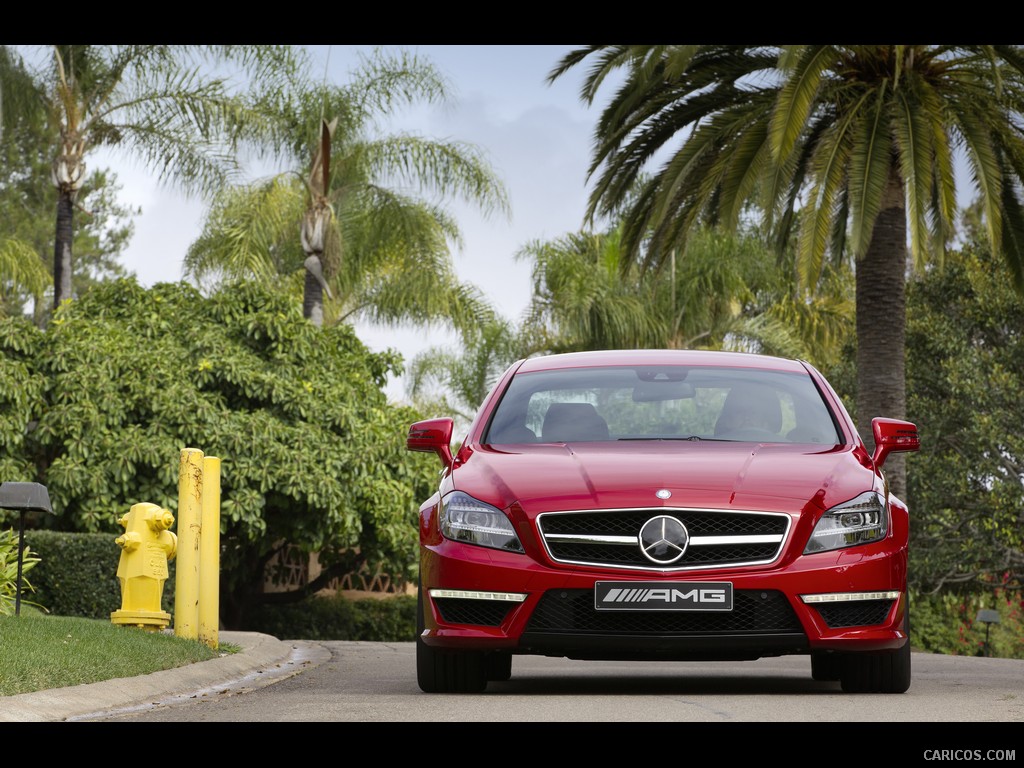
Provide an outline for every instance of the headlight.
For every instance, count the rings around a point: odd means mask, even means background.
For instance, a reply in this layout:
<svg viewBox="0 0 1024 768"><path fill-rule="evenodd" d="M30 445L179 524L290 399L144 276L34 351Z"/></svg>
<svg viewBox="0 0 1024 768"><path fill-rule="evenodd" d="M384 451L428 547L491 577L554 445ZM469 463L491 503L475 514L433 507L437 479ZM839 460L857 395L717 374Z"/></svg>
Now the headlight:
<svg viewBox="0 0 1024 768"><path fill-rule="evenodd" d="M868 491L827 511L817 524L803 553L809 554L859 545L880 540L886 535L888 524L888 509L883 497L878 492Z"/></svg>
<svg viewBox="0 0 1024 768"><path fill-rule="evenodd" d="M440 528L443 535L450 540L514 552L524 552L523 548L515 533L510 521L503 512L462 492L453 492L444 499L440 519Z"/></svg>

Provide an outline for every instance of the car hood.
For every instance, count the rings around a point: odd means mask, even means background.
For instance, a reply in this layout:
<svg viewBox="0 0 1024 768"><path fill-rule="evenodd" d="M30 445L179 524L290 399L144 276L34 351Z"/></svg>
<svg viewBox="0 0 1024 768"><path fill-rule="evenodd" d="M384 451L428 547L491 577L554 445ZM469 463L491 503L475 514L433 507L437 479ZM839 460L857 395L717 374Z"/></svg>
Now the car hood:
<svg viewBox="0 0 1024 768"><path fill-rule="evenodd" d="M807 445L672 441L646 441L631 443L589 443L518 446L480 446L466 451L451 476L454 487L502 509L517 503L528 515L551 510L638 507L697 507L798 511L809 501L821 508L828 508L873 487L875 476L864 455L850 446L811 447Z"/></svg>

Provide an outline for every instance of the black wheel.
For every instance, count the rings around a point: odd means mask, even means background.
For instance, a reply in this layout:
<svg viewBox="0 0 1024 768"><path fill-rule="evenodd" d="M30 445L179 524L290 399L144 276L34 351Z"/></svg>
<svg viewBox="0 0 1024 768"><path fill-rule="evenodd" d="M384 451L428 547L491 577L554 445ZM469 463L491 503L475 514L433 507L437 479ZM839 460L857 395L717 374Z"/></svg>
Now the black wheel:
<svg viewBox="0 0 1024 768"><path fill-rule="evenodd" d="M507 681L511 678L512 668L512 656L511 652L497 651L488 654L486 664L486 673L488 681Z"/></svg>
<svg viewBox="0 0 1024 768"><path fill-rule="evenodd" d="M909 638L909 609L905 613L904 627L908 638L904 646L895 651L856 653L845 654L842 664L840 678L842 690L848 693L903 693L909 689L911 681L911 648Z"/></svg>
<svg viewBox="0 0 1024 768"><path fill-rule="evenodd" d="M418 591L416 654L417 682L421 690L426 693L475 693L484 691L488 682L485 654L478 652L458 651L435 649L426 644L421 638L425 625L424 612L426 608L422 587Z"/></svg>
<svg viewBox="0 0 1024 768"><path fill-rule="evenodd" d="M840 680L841 674L841 664L842 654L835 652L823 651L811 652L811 661L812 679L816 681L836 681Z"/></svg>

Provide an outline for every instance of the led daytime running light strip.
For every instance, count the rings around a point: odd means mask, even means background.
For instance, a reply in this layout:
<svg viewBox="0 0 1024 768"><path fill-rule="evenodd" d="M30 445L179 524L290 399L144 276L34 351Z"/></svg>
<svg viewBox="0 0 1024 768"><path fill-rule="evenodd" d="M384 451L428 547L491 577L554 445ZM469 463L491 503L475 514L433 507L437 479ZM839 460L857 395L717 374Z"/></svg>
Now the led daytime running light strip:
<svg viewBox="0 0 1024 768"><path fill-rule="evenodd" d="M432 589L428 592L433 599L444 598L467 599L521 602L525 601L527 594L523 593L491 592L460 590L440 589Z"/></svg>
<svg viewBox="0 0 1024 768"><path fill-rule="evenodd" d="M834 593L827 593L807 595L801 595L801 600L806 604L858 601L869 600L891 600L898 599L901 593L898 591L880 591L876 592Z"/></svg>

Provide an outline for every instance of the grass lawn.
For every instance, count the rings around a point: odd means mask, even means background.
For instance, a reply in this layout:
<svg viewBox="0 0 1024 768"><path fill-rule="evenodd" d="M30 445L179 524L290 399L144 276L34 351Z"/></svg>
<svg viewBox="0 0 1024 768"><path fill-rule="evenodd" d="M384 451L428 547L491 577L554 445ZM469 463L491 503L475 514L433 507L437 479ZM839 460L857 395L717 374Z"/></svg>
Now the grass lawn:
<svg viewBox="0 0 1024 768"><path fill-rule="evenodd" d="M50 616L23 609L20 616L0 616L0 697L145 674L216 658L239 649L222 645L215 650L196 640L181 638L166 632L152 632L137 628L120 626L108 621L71 617Z"/></svg>

